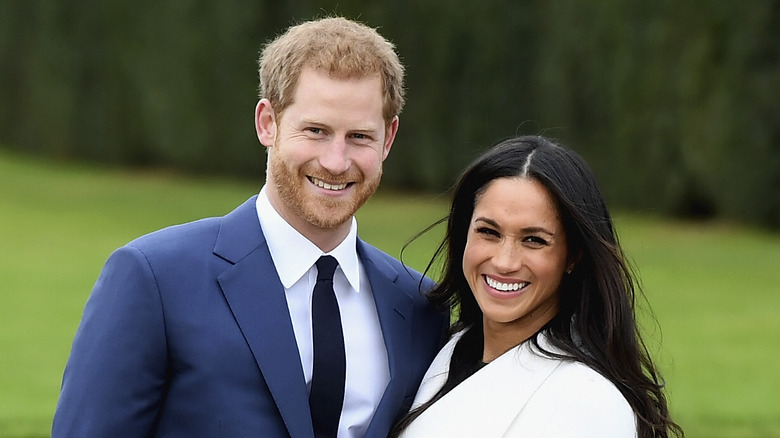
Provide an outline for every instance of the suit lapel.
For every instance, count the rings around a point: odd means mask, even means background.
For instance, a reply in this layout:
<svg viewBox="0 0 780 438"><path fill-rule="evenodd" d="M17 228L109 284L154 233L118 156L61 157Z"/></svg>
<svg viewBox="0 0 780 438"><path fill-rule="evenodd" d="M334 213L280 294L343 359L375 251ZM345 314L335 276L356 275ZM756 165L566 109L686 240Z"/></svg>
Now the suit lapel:
<svg viewBox="0 0 780 438"><path fill-rule="evenodd" d="M387 431L395 419L397 407L401 405L409 375L408 360L409 354L407 350L411 342L411 319L412 298L398 290L395 283L399 273L378 255L377 250L358 240L358 252L370 281L387 352L390 375L390 380L369 426L366 432L367 437L378 436L377 431Z"/></svg>
<svg viewBox="0 0 780 438"><path fill-rule="evenodd" d="M313 433L308 405L308 395L283 287L274 266L256 214L254 196L223 219L213 254L233 264L217 277L224 295L262 373L283 418L291 437L312 437ZM384 260L378 251L358 239L357 249L371 284L379 320L388 354L390 381L366 433L367 437L378 436L377 431L387 431L395 419L397 407L401 405L409 374L407 349L411 342L411 320L412 298L398 291L395 284L399 273Z"/></svg>
<svg viewBox="0 0 780 438"><path fill-rule="evenodd" d="M270 254L256 215L254 197L224 218L215 247L214 254L232 263L217 279L239 327L245 338L285 423L291 437L311 437L313 434L308 407L308 396L299 355L283 287L271 259Z"/></svg>

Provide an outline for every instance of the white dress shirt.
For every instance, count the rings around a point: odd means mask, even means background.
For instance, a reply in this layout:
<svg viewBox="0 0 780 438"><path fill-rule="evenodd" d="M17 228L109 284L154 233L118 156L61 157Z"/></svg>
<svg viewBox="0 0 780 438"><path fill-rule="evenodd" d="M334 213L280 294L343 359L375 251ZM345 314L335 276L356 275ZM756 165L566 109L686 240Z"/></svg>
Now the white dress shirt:
<svg viewBox="0 0 780 438"><path fill-rule="evenodd" d="M338 434L338 438L354 438L363 437L390 379L387 354L370 283L357 253L357 221L353 218L348 236L333 251L326 253L337 259L339 265L334 275L334 289L339 305L344 335L346 359L346 387ZM275 268L285 289L287 302L307 386L310 389L313 363L311 304L317 271L315 263L325 253L285 221L272 206L263 187L256 201L257 214L266 239Z"/></svg>

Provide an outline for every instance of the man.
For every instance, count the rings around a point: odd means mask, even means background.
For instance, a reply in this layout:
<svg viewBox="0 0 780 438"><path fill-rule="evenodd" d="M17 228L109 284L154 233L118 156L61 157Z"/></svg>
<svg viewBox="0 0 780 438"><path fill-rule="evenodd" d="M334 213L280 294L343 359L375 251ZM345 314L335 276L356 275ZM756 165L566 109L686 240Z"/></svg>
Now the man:
<svg viewBox="0 0 780 438"><path fill-rule="evenodd" d="M111 254L87 303L64 375L61 394L53 422L53 437L315 437L385 437L396 417L408 408L423 374L440 346L446 330L446 316L429 308L420 291L432 286L430 281L357 238L356 210L374 193L397 131L402 103L402 67L391 44L369 27L341 18L329 18L296 25L265 47L260 59L261 97L254 114L258 138L268 151L267 181L260 193L227 215L164 229L133 241ZM325 299L330 313L316 310Z"/></svg>

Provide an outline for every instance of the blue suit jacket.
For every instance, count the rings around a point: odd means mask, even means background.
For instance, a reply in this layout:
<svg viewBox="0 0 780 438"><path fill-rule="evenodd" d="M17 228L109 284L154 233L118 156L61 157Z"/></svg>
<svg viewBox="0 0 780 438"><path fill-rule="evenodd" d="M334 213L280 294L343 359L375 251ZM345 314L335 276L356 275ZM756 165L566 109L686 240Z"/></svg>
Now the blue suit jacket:
<svg viewBox="0 0 780 438"><path fill-rule="evenodd" d="M65 371L59 400L53 422L52 437L278 437L313 438L307 391L283 287L275 270L256 214L254 196L228 215L167 228L142 237L115 251L108 259L86 305ZM387 350L391 378L365 436L384 438L395 418L410 406L420 380L445 337L446 315L432 311L420 292L421 275L359 239L357 249L370 281ZM433 285L425 278L423 289Z"/></svg>

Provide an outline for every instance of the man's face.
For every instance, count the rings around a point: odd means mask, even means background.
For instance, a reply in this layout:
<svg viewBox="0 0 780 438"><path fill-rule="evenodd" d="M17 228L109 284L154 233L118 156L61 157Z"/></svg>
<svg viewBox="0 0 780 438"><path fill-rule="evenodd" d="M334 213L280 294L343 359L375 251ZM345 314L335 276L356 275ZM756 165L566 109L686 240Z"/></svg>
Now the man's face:
<svg viewBox="0 0 780 438"><path fill-rule="evenodd" d="M375 191L382 175L382 164L390 149L399 122L396 117L387 129L382 116L383 102L380 76L357 79L333 79L324 72L308 68L302 71L294 95L293 103L286 108L282 115L274 115L275 127L268 127L268 132L273 131L273 135L262 136L258 127L259 138L269 149L268 178L268 194L272 204L289 223L305 235L311 227L321 230L345 226L357 210ZM260 102L258 106L258 124L269 123L267 116L264 120ZM267 110L273 111L268 103Z"/></svg>

